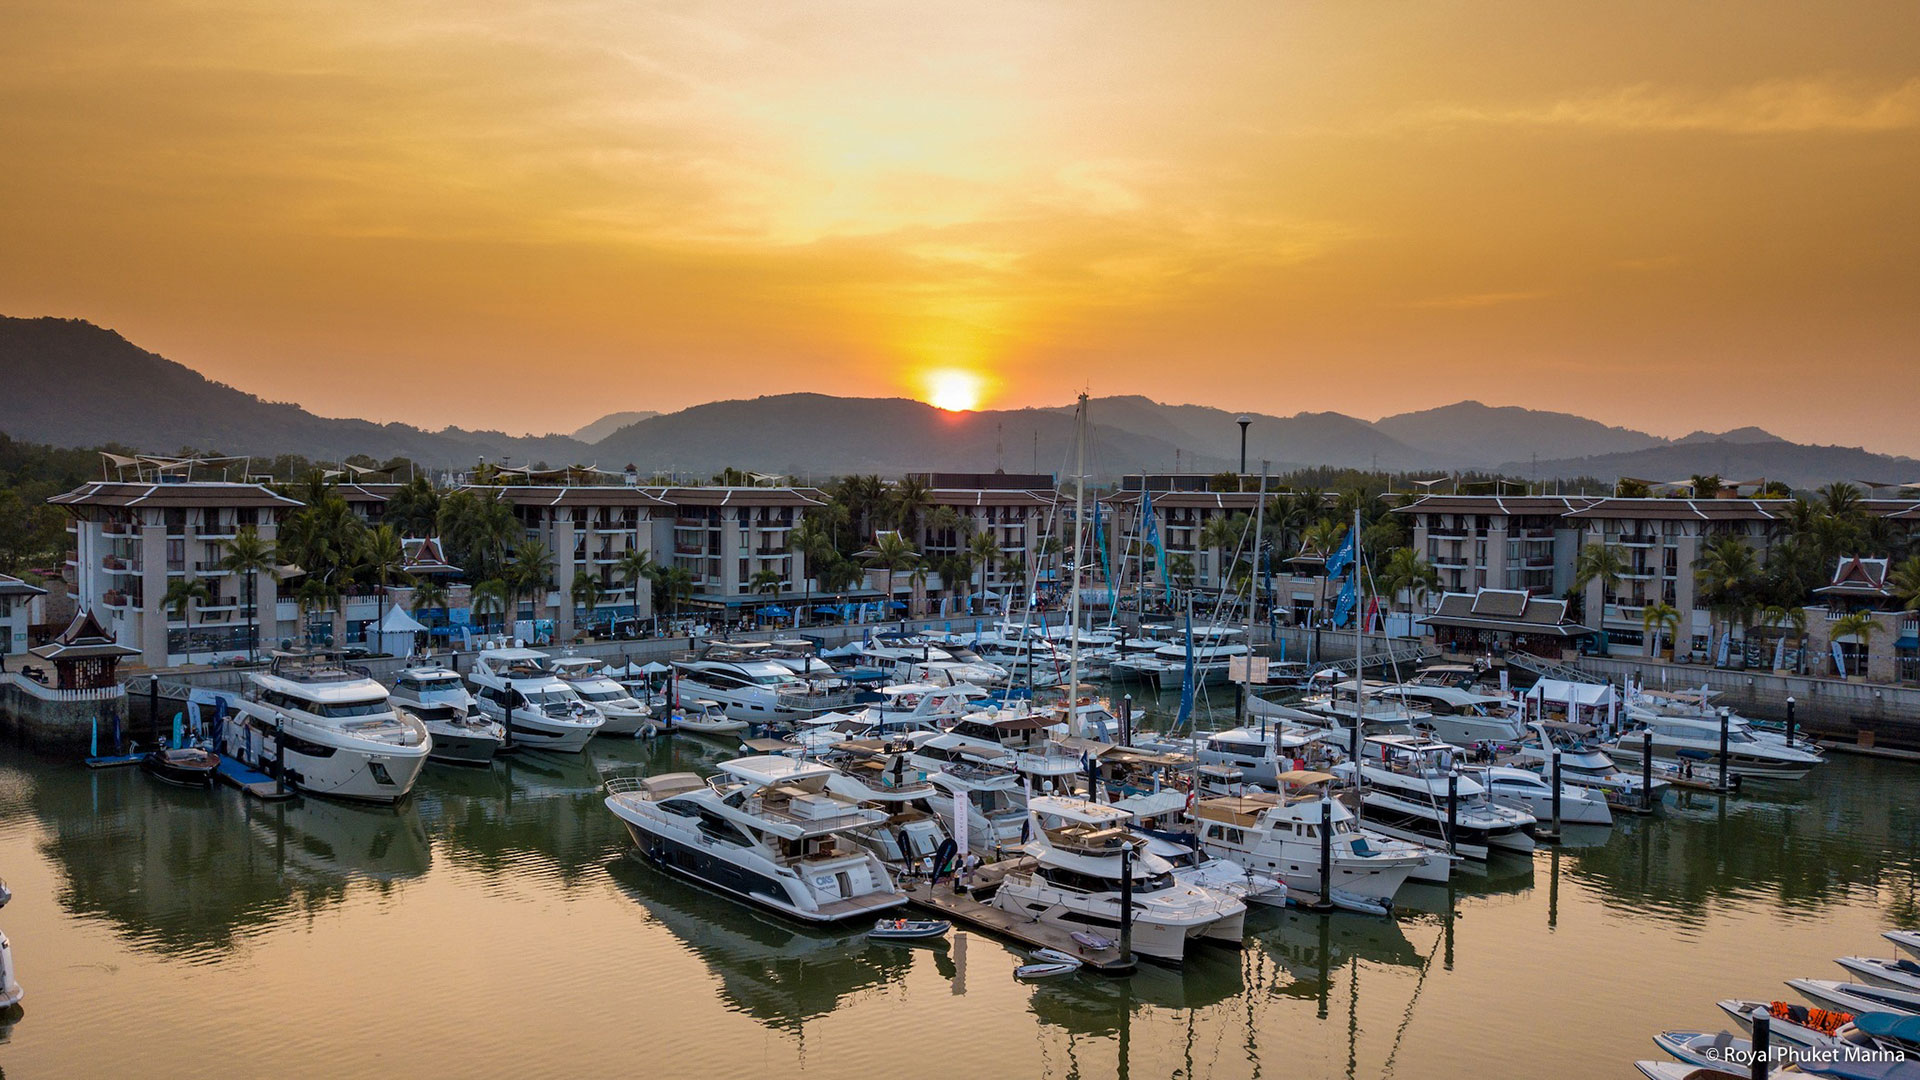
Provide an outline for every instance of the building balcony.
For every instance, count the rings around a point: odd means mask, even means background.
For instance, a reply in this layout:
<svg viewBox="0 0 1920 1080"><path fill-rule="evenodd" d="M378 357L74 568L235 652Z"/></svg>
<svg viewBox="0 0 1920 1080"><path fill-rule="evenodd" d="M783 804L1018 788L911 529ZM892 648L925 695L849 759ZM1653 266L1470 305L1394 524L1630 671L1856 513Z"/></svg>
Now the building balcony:
<svg viewBox="0 0 1920 1080"><path fill-rule="evenodd" d="M194 568L197 573L210 576L230 575L231 571L224 567L220 560L203 560L194 562Z"/></svg>
<svg viewBox="0 0 1920 1080"><path fill-rule="evenodd" d="M694 556L704 556L708 553L706 546L702 544L676 544L673 549L673 553L677 555Z"/></svg>
<svg viewBox="0 0 1920 1080"><path fill-rule="evenodd" d="M122 539L138 538L141 532L136 526L129 524L106 524L101 527L100 535L105 538Z"/></svg>
<svg viewBox="0 0 1920 1080"><path fill-rule="evenodd" d="M199 527L194 533L200 541L218 542L236 539L238 535L238 527L229 525Z"/></svg>
<svg viewBox="0 0 1920 1080"><path fill-rule="evenodd" d="M1464 561L1451 560L1444 557L1429 560L1431 565L1437 569L1463 571L1472 568L1471 564Z"/></svg>
<svg viewBox="0 0 1920 1080"><path fill-rule="evenodd" d="M1658 545L1658 538L1650 534L1621 534L1615 538L1614 542L1622 546L1644 548Z"/></svg>
<svg viewBox="0 0 1920 1080"><path fill-rule="evenodd" d="M1555 533L1553 529L1547 528L1534 528L1520 531L1517 535L1522 539L1532 542L1552 542L1555 538Z"/></svg>
<svg viewBox="0 0 1920 1080"><path fill-rule="evenodd" d="M133 606L137 606L131 597L117 590L110 590L102 594L99 601L100 605L110 610L124 611Z"/></svg>
<svg viewBox="0 0 1920 1080"><path fill-rule="evenodd" d="M1628 568L1621 571L1619 576L1624 580L1651 580L1659 576L1658 571L1653 568Z"/></svg>
<svg viewBox="0 0 1920 1080"><path fill-rule="evenodd" d="M140 574L140 567L137 562L133 562L114 556L107 556L101 560L102 567L108 574Z"/></svg>
<svg viewBox="0 0 1920 1080"><path fill-rule="evenodd" d="M1519 565L1525 570L1552 570L1556 564L1555 558L1548 556L1531 556L1519 561Z"/></svg>

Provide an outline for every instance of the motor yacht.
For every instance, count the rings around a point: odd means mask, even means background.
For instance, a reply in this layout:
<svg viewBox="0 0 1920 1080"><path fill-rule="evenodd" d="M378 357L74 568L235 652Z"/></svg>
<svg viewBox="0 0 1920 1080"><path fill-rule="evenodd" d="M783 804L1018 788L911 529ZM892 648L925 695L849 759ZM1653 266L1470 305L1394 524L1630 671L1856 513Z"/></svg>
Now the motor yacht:
<svg viewBox="0 0 1920 1080"><path fill-rule="evenodd" d="M910 743L864 738L838 743L821 761L837 771L826 782L829 791L864 808L884 811L888 817L880 823L851 830L848 835L892 867L904 867L936 854L949 835L946 826L930 802L938 790L924 771L910 764Z"/></svg>
<svg viewBox="0 0 1920 1080"><path fill-rule="evenodd" d="M1642 759L1646 733L1653 735L1653 755L1656 761L1674 762L1685 759L1712 764L1718 763L1721 717L1646 714L1630 709L1627 715L1628 724L1617 737L1602 747L1616 762L1630 769ZM1824 759L1802 746L1788 746L1782 741L1759 738L1743 718L1727 716L1728 771L1754 779L1801 780Z"/></svg>
<svg viewBox="0 0 1920 1080"><path fill-rule="evenodd" d="M1554 721L1534 721L1527 724L1531 734L1515 748L1509 760L1545 776L1551 771L1553 751L1560 751L1562 783L1600 792L1612 808L1638 809L1660 801L1669 782L1656 775L1652 780L1650 801L1642 799L1643 779L1640 774L1622 770L1609 755L1588 740L1593 728Z"/></svg>
<svg viewBox="0 0 1920 1080"><path fill-rule="evenodd" d="M984 858L995 859L1027 839L1026 795L1020 774L1013 769L1010 754L1004 750L985 749L943 733L915 732L907 734L910 764L921 769L935 788L928 803L942 818L950 835L958 836L960 829L955 815L963 809L967 816L967 848Z"/></svg>
<svg viewBox="0 0 1920 1080"><path fill-rule="evenodd" d="M1525 725L1512 698L1496 693L1485 693L1474 689L1417 682L1400 684L1384 683L1369 686L1368 695L1402 703L1411 709L1427 712L1427 719L1413 721L1415 726L1428 732L1441 741L1460 746L1469 746L1480 743L1507 744L1519 741L1526 734Z"/></svg>
<svg viewBox="0 0 1920 1080"><path fill-rule="evenodd" d="M1241 727L1206 733L1190 738L1148 738L1136 740L1136 745L1146 749L1193 756L1201 765L1226 767L1238 771L1243 782L1273 787L1279 774L1299 770L1301 761L1317 756L1333 735L1325 731L1276 722L1266 727Z"/></svg>
<svg viewBox="0 0 1920 1080"><path fill-rule="evenodd" d="M1449 789L1462 753L1457 748L1416 735L1380 735L1366 738L1359 767L1365 824L1379 832L1420 843L1436 843L1470 859L1485 860L1491 848L1525 853L1534 849L1532 830L1537 820L1530 813L1493 802L1481 782L1461 771L1451 785L1457 797L1457 812L1449 828ZM1338 764L1331 771L1351 783L1356 773L1354 761Z"/></svg>
<svg viewBox="0 0 1920 1080"><path fill-rule="evenodd" d="M509 746L573 753L581 750L605 721L598 709L583 700L554 673L550 657L534 650L512 647L483 650L477 655L469 676L482 717L506 724Z"/></svg>
<svg viewBox="0 0 1920 1080"><path fill-rule="evenodd" d="M945 730L948 738L984 751L999 751L1008 754L1007 764L1021 775L1023 782L1036 791L1047 793L1067 790L1084 767L1083 753L1056 741L1056 737L1068 734L1065 722L1053 714L1006 708L997 712L973 712L962 716Z"/></svg>
<svg viewBox="0 0 1920 1080"><path fill-rule="evenodd" d="M851 830L882 825L889 816L885 810L863 808L827 789L835 770L823 764L774 755L742 757L720 763L720 774L707 781L692 773L674 773L641 778L616 778L607 782L605 805L626 827L643 857L657 866L739 899L811 923L870 918L907 902L881 860L847 835Z"/></svg>
<svg viewBox="0 0 1920 1080"><path fill-rule="evenodd" d="M674 661L676 704L684 706L700 700L718 701L732 718L753 723L790 723L797 718L846 706L852 702L851 694L837 685L826 686L803 679L784 663L758 655L757 650L716 643L694 658Z"/></svg>
<svg viewBox="0 0 1920 1080"><path fill-rule="evenodd" d="M1470 770L1485 788L1489 797L1499 804L1505 804L1530 813L1537 821L1551 822L1553 817L1552 785L1550 779L1536 772L1510 766L1491 765L1474 768ZM1606 797L1601 791L1572 784L1566 778L1563 760L1560 806L1560 821L1565 824L1611 826L1613 819Z"/></svg>
<svg viewBox="0 0 1920 1080"><path fill-rule="evenodd" d="M582 656L562 656L552 660L550 665L556 677L580 699L599 711L605 721L595 734L630 736L651 732L659 726L648 706L634 697L630 691L608 674L602 661Z"/></svg>
<svg viewBox="0 0 1920 1080"><path fill-rule="evenodd" d="M1320 772L1289 772L1278 778L1282 793L1262 792L1200 800L1190 811L1201 846L1210 853L1248 869L1275 875L1292 890L1316 894L1321 890L1321 831L1323 815L1329 815L1332 826L1330 888L1389 904L1402 885L1421 868L1429 854L1418 845L1394 839L1371 838L1363 834L1346 806L1328 793L1335 776Z"/></svg>
<svg viewBox="0 0 1920 1080"><path fill-rule="evenodd" d="M1340 683L1321 675L1310 682L1308 694L1295 704L1285 705L1263 701L1255 713L1269 717L1334 731L1350 732L1356 710L1361 708L1352 679ZM1398 697L1389 697L1385 692L1387 684L1368 682L1362 716L1362 733L1405 732L1416 727L1425 728L1434 724L1435 716L1417 703ZM1326 676L1338 675L1327 671Z"/></svg>
<svg viewBox="0 0 1920 1080"><path fill-rule="evenodd" d="M1243 940L1246 906L1242 900L1178 880L1169 862L1141 849L1141 842L1125 825L1131 816L1127 811L1077 798L1038 795L1029 802L1030 840L1021 848L1034 862L1016 867L1002 879L989 902L1011 915L1076 931L1113 935L1121 929L1121 884L1124 874L1131 884L1131 947L1136 954L1174 963L1183 962L1190 942L1205 941L1238 947Z"/></svg>
<svg viewBox="0 0 1920 1080"><path fill-rule="evenodd" d="M1232 659L1251 655L1250 647L1233 639L1245 633L1242 629L1229 627L1197 627L1193 629L1191 655L1195 685L1225 682ZM1110 672L1114 679L1139 679L1155 685L1182 684L1188 660L1189 646L1184 642L1160 646L1145 656L1124 651L1111 663Z"/></svg>
<svg viewBox="0 0 1920 1080"><path fill-rule="evenodd" d="M390 691L390 699L394 706L418 717L432 738L431 760L454 764L481 766L490 764L504 742L504 728L479 715L473 698L460 674L440 666L417 666L402 669L395 676Z"/></svg>
<svg viewBox="0 0 1920 1080"><path fill-rule="evenodd" d="M967 714L991 707L994 700L985 689L970 684L940 685L923 682L884 685L875 692L876 700L853 712L879 732L937 728L957 721Z"/></svg>
<svg viewBox="0 0 1920 1080"><path fill-rule="evenodd" d="M426 726L416 717L394 709L387 690L363 668L348 666L333 654L275 654L267 671L249 674L250 689L235 707L235 715L221 723L217 740L221 753L261 772L283 777L292 788L313 794L380 803L396 803L409 793L433 748Z"/></svg>

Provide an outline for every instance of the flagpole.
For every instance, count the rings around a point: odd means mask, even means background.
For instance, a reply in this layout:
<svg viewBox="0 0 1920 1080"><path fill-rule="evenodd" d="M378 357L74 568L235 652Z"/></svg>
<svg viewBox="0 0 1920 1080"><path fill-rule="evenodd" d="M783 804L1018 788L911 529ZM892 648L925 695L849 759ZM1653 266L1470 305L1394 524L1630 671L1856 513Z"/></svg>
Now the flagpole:
<svg viewBox="0 0 1920 1080"><path fill-rule="evenodd" d="M1364 615L1358 609L1358 599L1362 590L1362 573L1363 547L1360 542L1361 510L1356 505L1353 528L1353 570L1356 602L1355 689L1352 744L1356 801L1353 809L1355 830L1361 828L1364 803L1361 753L1362 745L1362 721L1365 697L1364 678Z"/></svg>
<svg viewBox="0 0 1920 1080"><path fill-rule="evenodd" d="M1246 659L1246 677L1241 698L1241 709L1240 722L1245 725L1250 718L1253 680L1253 643L1257 609L1258 589L1256 576L1260 563L1260 554L1263 537L1265 490L1267 479L1267 464L1264 460L1257 499L1253 544L1248 578L1249 600L1247 619L1247 633L1248 651Z"/></svg>
<svg viewBox="0 0 1920 1080"><path fill-rule="evenodd" d="M1084 507L1085 497L1085 439L1087 396L1084 392L1079 395L1076 429L1076 495L1072 558L1074 575L1070 595L1070 658L1068 691L1066 697L1069 733L1078 737L1082 732L1077 704L1078 681L1080 666L1080 643L1078 638L1081 612L1082 545L1085 531Z"/></svg>

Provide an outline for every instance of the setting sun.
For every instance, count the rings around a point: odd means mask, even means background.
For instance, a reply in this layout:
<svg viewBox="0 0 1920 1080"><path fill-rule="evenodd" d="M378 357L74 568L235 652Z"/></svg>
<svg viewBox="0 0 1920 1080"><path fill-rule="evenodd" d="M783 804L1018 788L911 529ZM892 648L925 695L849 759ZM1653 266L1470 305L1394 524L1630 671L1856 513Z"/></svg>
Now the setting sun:
<svg viewBox="0 0 1920 1080"><path fill-rule="evenodd" d="M970 411L979 407L984 391L984 380L975 373L953 369L943 369L929 372L926 377L926 401L937 408L949 411Z"/></svg>

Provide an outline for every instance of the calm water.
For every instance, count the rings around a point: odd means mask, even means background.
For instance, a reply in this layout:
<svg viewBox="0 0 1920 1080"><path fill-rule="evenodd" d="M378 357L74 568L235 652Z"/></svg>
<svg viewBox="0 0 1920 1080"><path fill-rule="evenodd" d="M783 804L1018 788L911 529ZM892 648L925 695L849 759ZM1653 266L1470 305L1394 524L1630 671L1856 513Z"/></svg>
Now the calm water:
<svg viewBox="0 0 1920 1080"><path fill-rule="evenodd" d="M1409 888L1399 920L1252 912L1246 950L1210 952L1183 972L1150 967L1123 983L1086 976L1034 987L1010 978L1019 958L995 940L963 932L939 948L870 945L856 933L819 933L760 916L638 865L595 791L598 769L711 767L726 751L685 736L652 744L597 740L585 756L524 755L478 773L432 766L406 807L375 811L310 799L265 806L231 791L175 792L130 769L99 773L14 759L0 766L0 869L16 896L1 914L27 994L23 1019L0 1035L4 1077L597 1077L623 1073L701 1077L970 1075L1036 1077L1625 1077L1661 1027L1724 1027L1716 998L1786 996L1789 976L1840 977L1833 955L1889 952L1878 931L1920 923L1920 767L1839 758L1802 786L1726 802L1695 795L1653 820L1632 820L1444 888Z"/></svg>

